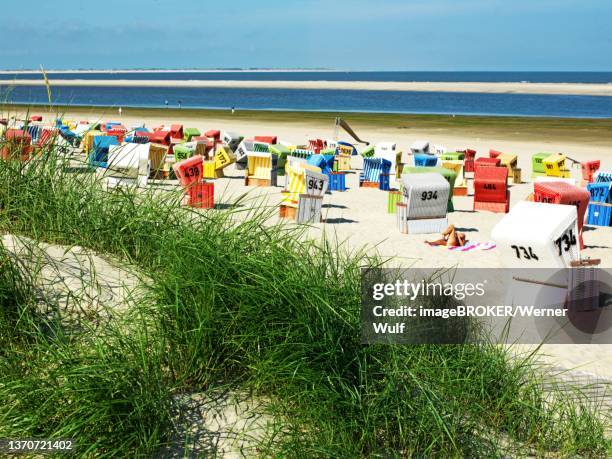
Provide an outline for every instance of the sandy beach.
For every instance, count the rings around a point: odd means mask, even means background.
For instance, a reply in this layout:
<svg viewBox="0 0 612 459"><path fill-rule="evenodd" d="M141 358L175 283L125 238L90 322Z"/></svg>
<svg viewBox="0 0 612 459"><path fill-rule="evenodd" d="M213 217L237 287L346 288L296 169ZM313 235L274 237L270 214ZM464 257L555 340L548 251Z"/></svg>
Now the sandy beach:
<svg viewBox="0 0 612 459"><path fill-rule="evenodd" d="M353 251L363 249L377 253L396 266L498 268L507 266L496 250L484 251L477 250L464 253L424 244L437 235L402 235L396 228L395 215L387 214L387 193L374 189L359 189L358 174L362 164L361 157L356 156L352 158L352 171L347 176L347 192L335 192L324 197L324 223L312 225L308 230L310 237L319 238L325 234L343 242L345 249ZM353 126L361 137L374 144L381 141L394 141L405 154L415 140L426 139L433 143L446 146L449 150L472 148L478 150L478 156L487 155L490 148L518 155L524 183L510 186L512 206L534 191L531 181L531 155L536 152L562 152L578 161L600 159L602 169L612 170L612 151L607 137L592 136L585 143L576 130L576 141L557 140L553 137L532 135L517 136L515 131L501 129L486 137L469 134L459 129L445 128L400 129L392 124L386 127L358 123ZM196 127L203 132L208 129L217 129L237 132L247 137L258 135L277 135L281 140L300 145L310 138L332 138L334 134L331 114L329 121L315 120L276 122L236 119L221 115L199 120L186 113L183 117L175 111L170 118L163 110L153 110L132 115L128 109L120 120L127 126L144 125L150 128L165 123L182 123L187 127ZM554 366L612 378L612 345L545 345L541 352L543 359ZM455 212L448 214L449 222L466 234L469 241L482 242L491 241L491 231L504 214L472 211L472 197L454 197ZM215 180L215 201L220 202L232 202L234 198L246 192L253 198L260 198L274 208L280 202L283 179L279 179L279 186L272 188L245 187L242 173L232 166L225 170L227 177ZM612 228L586 227L584 234L585 248L581 256L602 259L602 267L612 268ZM64 117L74 119L117 119L117 116L77 110L73 112L69 109ZM580 168L572 167L572 177L580 179ZM412 159L405 155L405 161L411 163Z"/></svg>
<svg viewBox="0 0 612 459"><path fill-rule="evenodd" d="M306 89L392 91L452 92L467 93L535 94L598 96L612 96L612 84L545 83L450 82L382 82L360 81L245 81L213 80L191 80L187 81L169 80L128 80L124 79L112 80L59 79L49 78L51 86L87 86L110 87L153 87L200 88L246 88L269 89ZM42 78L38 80L0 80L0 86L38 86L46 84Z"/></svg>

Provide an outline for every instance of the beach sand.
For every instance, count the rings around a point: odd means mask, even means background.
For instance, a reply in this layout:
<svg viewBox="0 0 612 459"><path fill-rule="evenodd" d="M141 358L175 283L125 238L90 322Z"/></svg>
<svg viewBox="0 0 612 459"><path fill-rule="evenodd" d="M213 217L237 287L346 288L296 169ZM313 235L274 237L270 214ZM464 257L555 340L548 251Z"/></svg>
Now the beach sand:
<svg viewBox="0 0 612 459"><path fill-rule="evenodd" d="M320 238L324 233L345 242L346 249L375 251L398 266L443 267L500 268L506 265L497 250L483 251L476 250L464 253L426 245L423 241L438 237L434 235L402 235L396 228L395 216L387 213L387 193L374 189L359 189L357 170L347 176L348 191L336 192L324 197L324 223L311 225L308 232L311 237ZM490 148L518 155L524 180L530 181L531 155L536 152L562 152L579 161L597 159L602 160L602 169L612 170L612 147L607 138L589 137L588 142L582 141L580 132L576 130L577 141L565 140L561 141L549 136L519 135L512 131L500 131L486 138L465 134L466 130L440 129L401 129L394 125L370 127L364 124L355 124L355 128L360 137L374 144L381 141L394 141L404 153L415 140L426 139L433 143L446 146L449 150L472 148L478 150L478 156L487 156ZM334 138L333 115L329 114L329 120L275 122L232 119L226 115L198 121L191 116L168 116L163 110L150 111L145 117L126 114L126 110L121 120L128 127L145 123L149 128L160 124L183 123L187 127L196 127L201 130L218 129L237 132L247 137L258 135L274 135L293 144L302 144L310 138ZM612 379L612 345L545 345L541 351L542 359L555 366L599 375ZM472 197L454 197L456 211L448 215L449 220L472 241L483 242L491 240L491 230L504 214L472 211ZM244 187L243 173L231 166L225 170L226 177L215 181L216 201L229 202L235 197L245 192L267 199L270 206L277 206L280 201L282 187L270 188ZM582 253L583 257L601 258L603 267L612 268L612 228L587 227L584 233L586 248ZM511 186L511 205L516 204L534 190L531 182ZM65 116L74 119L94 119L93 112L86 117L82 109L72 113L69 108ZM357 169L361 167L361 157L352 157L352 166ZM572 168L572 176L580 179L580 168ZM118 119L108 114L100 115L100 119ZM285 182L281 176L279 186ZM347 136L341 135L341 139L348 140Z"/></svg>
<svg viewBox="0 0 612 459"><path fill-rule="evenodd" d="M123 79L111 80L67 79L50 79L51 86L144 87L211 88L248 88L305 89L395 91L451 92L474 93L536 94L612 96L612 84L563 83L489 82L382 82L360 81L275 81L183 80L129 80ZM42 78L38 80L0 80L0 86L38 86L46 84Z"/></svg>

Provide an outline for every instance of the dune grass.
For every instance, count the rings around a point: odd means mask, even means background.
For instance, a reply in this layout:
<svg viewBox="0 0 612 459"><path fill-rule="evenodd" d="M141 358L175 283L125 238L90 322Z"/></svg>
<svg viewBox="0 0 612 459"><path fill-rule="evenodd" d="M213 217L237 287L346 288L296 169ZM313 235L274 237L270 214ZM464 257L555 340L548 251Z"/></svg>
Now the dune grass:
<svg viewBox="0 0 612 459"><path fill-rule="evenodd" d="M581 394L564 395L564 391L546 392L531 356L513 360L507 349L491 344L433 346L362 345L360 335L360 268L377 266L383 261L334 242L306 240L302 229L275 223L270 219L273 209L195 211L179 207L179 193L129 190L105 191L92 173L75 173L64 158L49 150L28 163L0 162L0 230L51 243L82 246L136 266L148 275L143 281L145 295L130 306L131 314L99 333L65 334L60 322L49 324L38 314L32 281L22 275L4 251L0 259L0 297L2 301L0 365L0 437L75 437L79 456L149 457L172 439L171 405L174 394L206 393L224 388L245 390L270 401L269 411L278 421L258 447L260 455L282 457L495 457L526 454L603 457L610 452L610 442L603 434L609 420Z"/></svg>

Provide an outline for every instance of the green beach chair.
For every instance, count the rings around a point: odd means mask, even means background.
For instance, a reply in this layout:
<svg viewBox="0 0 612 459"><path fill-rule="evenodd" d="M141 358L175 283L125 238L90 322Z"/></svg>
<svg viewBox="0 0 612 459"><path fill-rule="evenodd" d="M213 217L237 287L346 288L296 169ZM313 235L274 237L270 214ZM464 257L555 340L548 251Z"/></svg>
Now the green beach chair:
<svg viewBox="0 0 612 459"><path fill-rule="evenodd" d="M444 161L444 160L449 161L463 161L465 157L465 153L463 152L448 152L441 155L440 154L440 159Z"/></svg>
<svg viewBox="0 0 612 459"><path fill-rule="evenodd" d="M546 176L546 169L543 160L551 155L552 153L540 152L532 155L532 178L539 176Z"/></svg>
<svg viewBox="0 0 612 459"><path fill-rule="evenodd" d="M179 144L173 146L173 151L176 162L178 162L189 158L195 154L195 149L193 149L187 146Z"/></svg>
<svg viewBox="0 0 612 459"><path fill-rule="evenodd" d="M192 141L193 137L197 137L201 135L200 131L196 128L185 128L183 131L185 141Z"/></svg>
<svg viewBox="0 0 612 459"><path fill-rule="evenodd" d="M370 158L374 156L375 152L375 147L373 146L369 146L361 152L361 156L365 158Z"/></svg>
<svg viewBox="0 0 612 459"><path fill-rule="evenodd" d="M289 148L281 144L277 144L273 145L269 145L268 149L270 154L276 155L278 159L277 158L278 175L284 175L285 168L287 157L290 153Z"/></svg>

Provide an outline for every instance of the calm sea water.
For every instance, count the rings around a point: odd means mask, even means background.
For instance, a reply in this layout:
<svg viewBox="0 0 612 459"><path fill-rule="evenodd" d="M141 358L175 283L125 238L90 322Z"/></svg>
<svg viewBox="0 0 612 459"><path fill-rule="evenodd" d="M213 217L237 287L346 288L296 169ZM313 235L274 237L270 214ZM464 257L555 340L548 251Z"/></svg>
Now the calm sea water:
<svg viewBox="0 0 612 459"><path fill-rule="evenodd" d="M136 80L140 79L149 80L253 80L272 81L277 80L300 81L371 81L414 82L541 82L591 83L612 84L612 72L429 72L407 71L364 72L320 71L282 72L275 71L263 72L233 71L211 72L194 72L149 72L85 73L63 72L50 74L54 79L97 79L110 80L123 79ZM0 79L41 79L40 72L19 74L9 72L0 72Z"/></svg>
<svg viewBox="0 0 612 459"><path fill-rule="evenodd" d="M426 92L289 89L205 88L177 88L69 86L53 86L53 103L64 105L79 105L137 107L164 107L168 101L168 107L181 107L199 108L271 110L290 110L432 114L499 115L571 117L594 118L612 118L612 97L593 96L461 93ZM46 89L41 86L0 87L0 100L13 103L42 104L48 103ZM298 74L284 73L283 76L294 76Z"/></svg>

